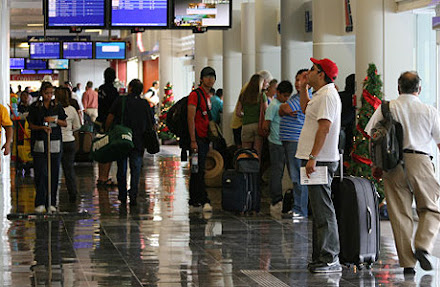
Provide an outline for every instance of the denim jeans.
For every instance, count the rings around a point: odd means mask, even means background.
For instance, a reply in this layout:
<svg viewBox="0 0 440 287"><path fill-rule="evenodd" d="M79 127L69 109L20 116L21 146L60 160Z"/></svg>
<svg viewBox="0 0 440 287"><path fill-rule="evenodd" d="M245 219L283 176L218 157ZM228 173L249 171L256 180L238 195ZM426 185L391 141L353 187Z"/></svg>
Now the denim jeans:
<svg viewBox="0 0 440 287"><path fill-rule="evenodd" d="M285 160L285 156L283 146L269 142L270 164L270 190L271 200L272 206L279 202L283 200L282 189L282 179L284 171Z"/></svg>
<svg viewBox="0 0 440 287"><path fill-rule="evenodd" d="M189 192L190 197L189 200L189 204L194 206L203 205L206 203L210 203L206 190L205 181L205 167L206 157L209 150L209 143L207 139L203 139L197 138L198 152L198 163L199 167L198 169L198 173L190 173Z"/></svg>
<svg viewBox="0 0 440 287"><path fill-rule="evenodd" d="M42 205L48 207L48 173L47 158L47 154L41 153L33 153L34 171L34 179L36 190L35 207ZM57 203L58 184L61 154L62 153L52 153L51 156L51 205L56 207Z"/></svg>
<svg viewBox="0 0 440 287"><path fill-rule="evenodd" d="M340 248L337 220L333 203L331 196L331 183L338 166L339 162L317 162L317 166L328 166L328 184L322 185L309 185L309 197L313 215L313 227L312 244L313 248L312 257L313 262L331 263L338 259ZM302 167L307 164L307 160L302 160Z"/></svg>
<svg viewBox="0 0 440 287"><path fill-rule="evenodd" d="M68 192L70 198L74 198L77 194L77 190L76 177L74 168L75 148L75 142L73 141L71 142L63 142L63 152L61 162L65 178L66 185Z"/></svg>
<svg viewBox="0 0 440 287"><path fill-rule="evenodd" d="M294 187L293 192L293 196L294 200L293 207L292 211L306 217L308 216L308 186L300 184L300 174L301 160L295 157L297 149L298 142L282 141L283 145L287 164L288 171Z"/></svg>
<svg viewBox="0 0 440 287"><path fill-rule="evenodd" d="M130 181L130 189L128 192L130 198L135 200L137 196L139 185L140 175L142 164L143 154L136 150L132 150L127 157L124 158L117 161L117 174L118 186L119 194L118 199L124 203L127 199L127 160L129 160L131 180Z"/></svg>

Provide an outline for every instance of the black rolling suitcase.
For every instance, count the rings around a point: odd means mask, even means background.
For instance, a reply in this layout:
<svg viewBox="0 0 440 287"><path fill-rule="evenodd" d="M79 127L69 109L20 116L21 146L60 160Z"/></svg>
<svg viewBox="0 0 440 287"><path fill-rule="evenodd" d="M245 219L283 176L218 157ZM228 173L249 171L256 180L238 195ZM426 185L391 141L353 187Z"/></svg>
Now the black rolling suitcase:
<svg viewBox="0 0 440 287"><path fill-rule="evenodd" d="M237 151L234 158L235 170L227 170L223 173L222 182L222 208L227 211L231 211L243 213L251 211L260 212L260 198L259 171L259 162L258 157L254 151L242 149Z"/></svg>
<svg viewBox="0 0 440 287"><path fill-rule="evenodd" d="M380 230L378 203L378 196L374 184L367 179L353 176L344 176L341 171L341 176L337 176L333 179L332 186L332 197L338 223L340 246L340 253L339 258L341 263L349 265L353 264L359 267L366 265L369 269L373 263L377 261L379 256ZM339 169L342 171L342 162Z"/></svg>

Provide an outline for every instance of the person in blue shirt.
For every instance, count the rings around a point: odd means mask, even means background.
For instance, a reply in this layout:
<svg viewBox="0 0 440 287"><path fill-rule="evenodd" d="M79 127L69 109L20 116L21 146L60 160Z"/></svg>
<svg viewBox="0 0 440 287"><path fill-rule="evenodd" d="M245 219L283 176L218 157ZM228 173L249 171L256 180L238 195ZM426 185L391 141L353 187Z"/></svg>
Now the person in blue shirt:
<svg viewBox="0 0 440 287"><path fill-rule="evenodd" d="M287 102L293 91L293 85L288 81L281 81L277 87L276 98L273 99L266 111L263 129L268 133L269 149L271 165L270 185L271 205L270 207L271 215L280 217L282 209L282 202L283 198L282 191L282 179L284 171L285 159L284 149L279 137L280 125L279 109L281 104Z"/></svg>
<svg viewBox="0 0 440 287"><path fill-rule="evenodd" d="M299 137L304 124L305 116L301 110L299 92L297 94L291 96L289 100L280 106L279 115L281 116L280 129L280 139L284 148L285 156L290 177L293 183L293 209L288 213L292 213L293 218L300 219L308 216L308 187L300 184L300 174L301 160L295 158ZM295 79L295 89L299 91L299 87L298 85L301 74L302 75L308 71L307 69L302 69L297 72Z"/></svg>
<svg viewBox="0 0 440 287"><path fill-rule="evenodd" d="M210 100L211 100L211 112L212 120L213 120L218 124L220 124L221 120L220 113L224 112L223 111L223 89L219 88L221 89L217 89L217 90Z"/></svg>

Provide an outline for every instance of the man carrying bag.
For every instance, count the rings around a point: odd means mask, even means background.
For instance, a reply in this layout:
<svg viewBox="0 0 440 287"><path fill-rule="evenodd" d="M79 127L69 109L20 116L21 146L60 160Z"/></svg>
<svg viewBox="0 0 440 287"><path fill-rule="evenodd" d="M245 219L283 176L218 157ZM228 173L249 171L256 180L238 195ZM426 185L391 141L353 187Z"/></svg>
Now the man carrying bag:
<svg viewBox="0 0 440 287"><path fill-rule="evenodd" d="M148 102L140 98L143 88L142 82L136 78L129 83L128 90L128 94L126 97L124 110L122 110L123 102L122 96L114 102L109 112L105 125L107 129L113 124L113 122L117 124L123 122L124 125L132 130L132 140L135 147L129 151L127 156L117 160L117 164L118 168L117 175L119 195L118 198L123 206L127 201L127 192L130 199L130 205L133 206L137 205L137 195L141 168L144 151L144 134L147 129L151 129L153 125L152 120L151 110L148 105ZM131 175L131 189L127 191L127 158L129 160Z"/></svg>

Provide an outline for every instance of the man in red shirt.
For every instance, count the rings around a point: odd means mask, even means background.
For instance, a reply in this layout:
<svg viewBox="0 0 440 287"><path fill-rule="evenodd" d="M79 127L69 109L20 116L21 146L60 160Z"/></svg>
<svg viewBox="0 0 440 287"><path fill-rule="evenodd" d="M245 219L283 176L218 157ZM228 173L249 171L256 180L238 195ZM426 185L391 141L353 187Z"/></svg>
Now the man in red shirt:
<svg viewBox="0 0 440 287"><path fill-rule="evenodd" d="M212 212L212 208L206 192L204 176L205 174L205 160L209 149L208 130L209 121L208 114L209 98L208 94L215 83L216 79L215 69L209 67L204 67L201 72L199 88L191 92L188 98L188 114L187 118L189 131L191 140L191 153L193 154L198 153L198 172L192 172L190 176L190 182L189 187L190 197L189 201L190 209L202 207L204 212Z"/></svg>

